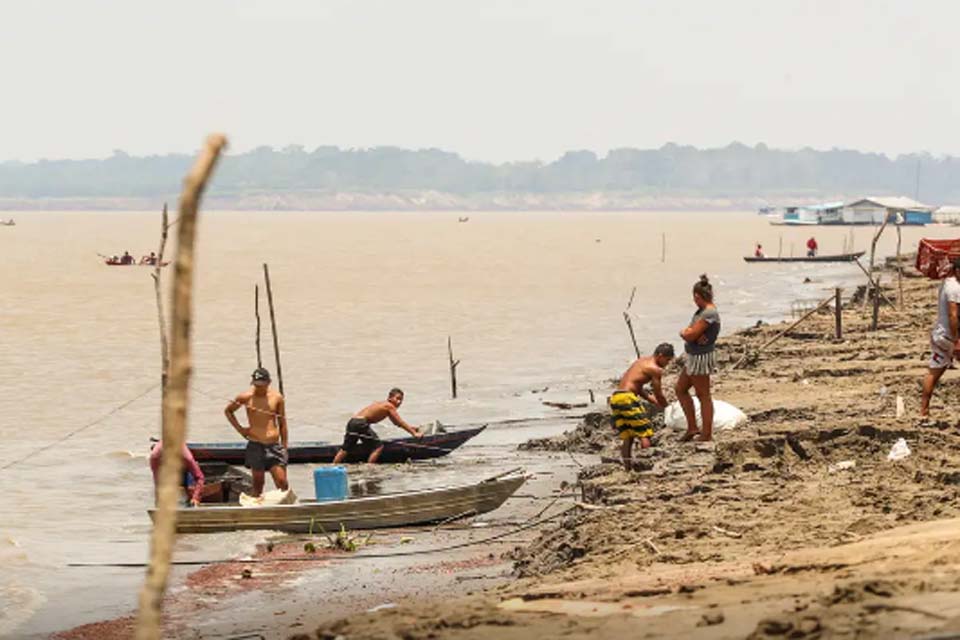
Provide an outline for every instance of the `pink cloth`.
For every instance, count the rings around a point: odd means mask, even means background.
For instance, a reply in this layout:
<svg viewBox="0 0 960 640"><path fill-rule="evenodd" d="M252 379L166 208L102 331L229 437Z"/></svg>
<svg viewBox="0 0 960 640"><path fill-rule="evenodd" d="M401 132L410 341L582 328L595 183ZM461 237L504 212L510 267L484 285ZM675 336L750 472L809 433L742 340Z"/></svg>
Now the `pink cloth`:
<svg viewBox="0 0 960 640"><path fill-rule="evenodd" d="M204 488L205 478L203 473L199 465L186 445L184 444L181 451L183 460L183 471L188 472L193 476L195 482L192 493L191 499L199 502ZM161 460L162 450L162 442L157 442L151 451L149 462L151 470L153 474L155 486L157 482L157 475Z"/></svg>

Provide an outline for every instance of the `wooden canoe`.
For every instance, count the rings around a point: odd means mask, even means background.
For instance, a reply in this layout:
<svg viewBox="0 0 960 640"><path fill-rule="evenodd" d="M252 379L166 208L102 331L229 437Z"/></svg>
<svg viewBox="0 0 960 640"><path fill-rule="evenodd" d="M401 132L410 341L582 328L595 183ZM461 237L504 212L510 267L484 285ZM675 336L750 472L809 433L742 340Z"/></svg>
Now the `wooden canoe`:
<svg viewBox="0 0 960 640"><path fill-rule="evenodd" d="M411 437L383 440L385 446L378 463L401 463L410 460L420 460L441 457L447 455L484 430L486 425L475 428L453 430L432 435L426 435L420 439ZM246 441L233 442L191 443L187 445L198 461L214 461L243 465ZM331 463L340 447L337 443L303 441L291 443L288 448L288 463ZM350 454L344 462L350 463L366 461L367 453L361 451Z"/></svg>
<svg viewBox="0 0 960 640"><path fill-rule="evenodd" d="M526 475L520 470L501 476L470 484L322 502L307 499L296 504L244 507L236 504L177 509L177 533L206 533L245 530L273 530L295 533L329 531L337 531L342 526L349 530L371 529L417 525L490 512L501 506L526 480ZM149 509L149 514L152 520L156 517L156 509Z"/></svg>
<svg viewBox="0 0 960 640"><path fill-rule="evenodd" d="M809 263L821 263L852 262L864 255L864 251L859 252L829 255L819 255L811 257L807 256L789 257L769 257L744 256L744 261L750 263L794 263L798 262Z"/></svg>

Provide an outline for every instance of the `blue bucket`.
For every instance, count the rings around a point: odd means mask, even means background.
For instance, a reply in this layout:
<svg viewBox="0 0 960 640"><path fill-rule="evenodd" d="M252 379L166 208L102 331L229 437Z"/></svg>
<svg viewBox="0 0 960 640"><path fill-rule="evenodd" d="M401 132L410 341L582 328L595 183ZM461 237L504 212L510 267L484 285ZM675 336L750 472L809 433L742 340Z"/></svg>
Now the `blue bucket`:
<svg viewBox="0 0 960 640"><path fill-rule="evenodd" d="M317 501L325 501L342 500L348 498L348 478L346 470L343 466L320 467L314 470L314 474L315 496Z"/></svg>

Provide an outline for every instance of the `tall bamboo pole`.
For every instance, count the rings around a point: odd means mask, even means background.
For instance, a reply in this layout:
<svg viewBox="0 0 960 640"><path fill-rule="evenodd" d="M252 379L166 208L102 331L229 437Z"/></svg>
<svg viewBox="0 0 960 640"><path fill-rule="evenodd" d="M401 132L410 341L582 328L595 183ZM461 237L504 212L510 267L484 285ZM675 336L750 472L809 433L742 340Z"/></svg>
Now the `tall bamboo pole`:
<svg viewBox="0 0 960 640"><path fill-rule="evenodd" d="M188 389L191 372L190 338L192 315L192 294L196 225L200 199L221 153L227 142L224 136L217 134L208 137L194 165L184 180L179 207L178 242L171 305L172 312L169 379L164 399L163 450L159 475L157 510L151 539L150 562L139 598L139 606L135 638L139 640L159 640L161 636L161 613L175 537L176 512L182 464L181 451L185 441Z"/></svg>
<svg viewBox="0 0 960 640"><path fill-rule="evenodd" d="M255 307L256 327L255 346L256 344L257 364L258 368L262 367L261 346L261 322L259 308L259 285L255 285Z"/></svg>
<svg viewBox="0 0 960 640"><path fill-rule="evenodd" d="M904 301L902 274L901 249L902 235L901 226L897 224L897 258L898 292L898 301L901 308L903 307Z"/></svg>
<svg viewBox="0 0 960 640"><path fill-rule="evenodd" d="M284 391L283 380L277 330L271 284L268 265L264 262L263 267L266 286L271 325L277 375L280 394L285 396Z"/></svg>

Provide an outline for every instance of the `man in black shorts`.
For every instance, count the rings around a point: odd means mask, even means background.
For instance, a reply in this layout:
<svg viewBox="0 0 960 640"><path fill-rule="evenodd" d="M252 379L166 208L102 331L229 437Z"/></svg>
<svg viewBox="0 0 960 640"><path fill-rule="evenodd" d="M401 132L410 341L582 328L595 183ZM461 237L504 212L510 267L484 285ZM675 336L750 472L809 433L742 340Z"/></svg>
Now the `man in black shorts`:
<svg viewBox="0 0 960 640"><path fill-rule="evenodd" d="M372 464L377 461L383 449L383 444L371 426L387 418L395 425L405 430L413 436L419 438L423 436L420 430L407 424L399 415L397 410L402 404L404 397L403 391L397 388L392 388L389 393L387 400L373 403L356 413L347 423L346 432L342 446L334 458L333 464L339 464L350 454L360 451L370 451L367 462Z"/></svg>

